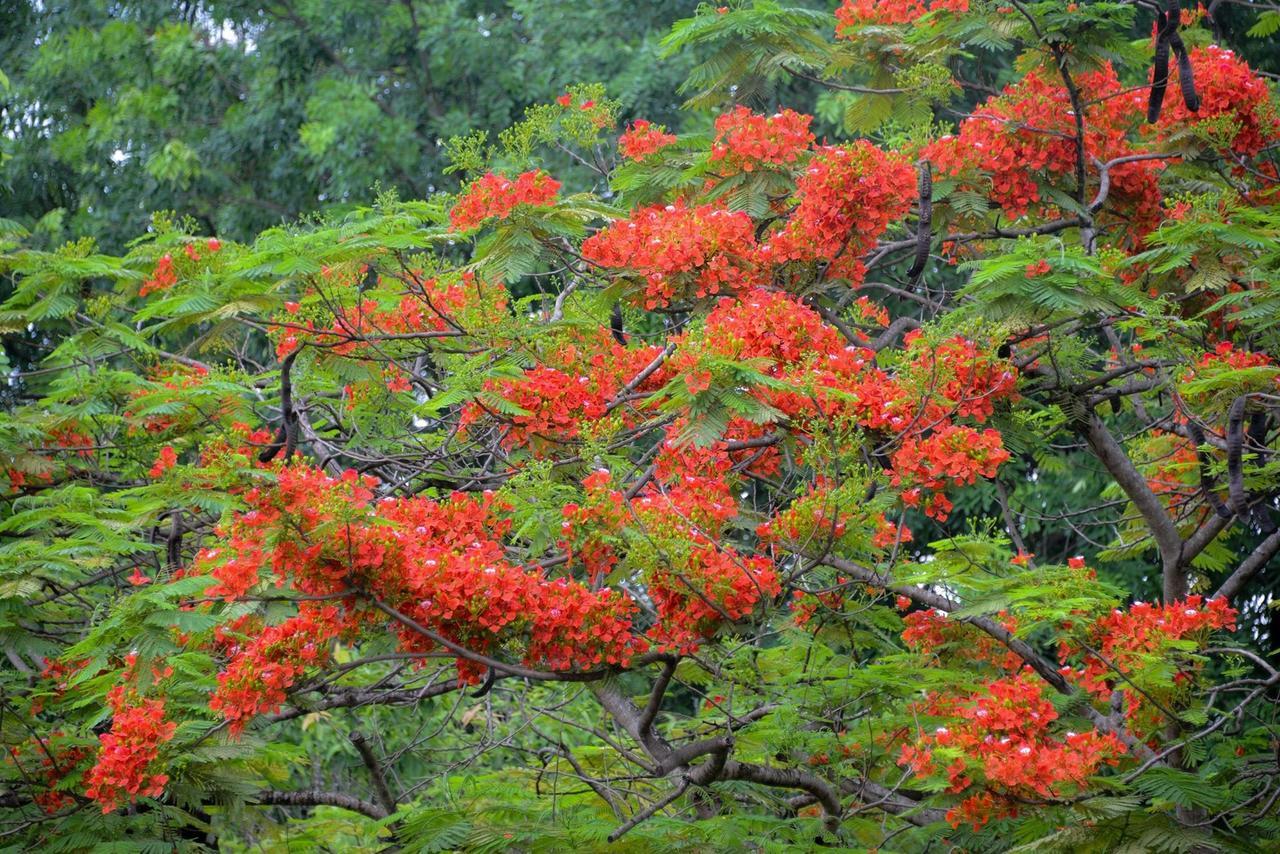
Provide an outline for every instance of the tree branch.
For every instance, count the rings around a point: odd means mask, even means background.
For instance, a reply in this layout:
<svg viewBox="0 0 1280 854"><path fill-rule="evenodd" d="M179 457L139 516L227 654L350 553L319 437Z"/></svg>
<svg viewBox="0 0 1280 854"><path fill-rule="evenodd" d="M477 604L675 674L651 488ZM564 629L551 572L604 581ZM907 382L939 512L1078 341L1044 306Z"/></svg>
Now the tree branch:
<svg viewBox="0 0 1280 854"><path fill-rule="evenodd" d="M261 790L255 796L258 803L265 805L282 806L332 806L359 813L376 820L384 819L389 814L379 805L347 794L314 790L289 791Z"/></svg>
<svg viewBox="0 0 1280 854"><path fill-rule="evenodd" d="M1174 522L1120 445L1095 413L1090 413L1077 427L1093 452L1111 474L1146 522L1160 554L1163 574L1163 598L1168 603L1187 596L1187 580L1181 567L1183 542Z"/></svg>
<svg viewBox="0 0 1280 854"><path fill-rule="evenodd" d="M1223 583L1214 593L1214 597L1235 598L1256 573L1268 565L1271 560L1280 550L1280 530L1277 530L1264 539Z"/></svg>
<svg viewBox="0 0 1280 854"><path fill-rule="evenodd" d="M380 764L371 746L361 732L356 731L350 734L349 739L361 757L369 772L379 804L383 807L388 815L395 812L397 808L396 798L392 794L384 775Z"/></svg>

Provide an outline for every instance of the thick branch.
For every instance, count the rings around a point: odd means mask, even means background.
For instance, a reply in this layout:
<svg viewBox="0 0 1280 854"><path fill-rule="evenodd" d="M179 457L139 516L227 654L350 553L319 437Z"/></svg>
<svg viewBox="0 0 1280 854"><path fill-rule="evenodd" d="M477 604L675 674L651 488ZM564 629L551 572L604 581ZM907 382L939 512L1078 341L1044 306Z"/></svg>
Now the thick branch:
<svg viewBox="0 0 1280 854"><path fill-rule="evenodd" d="M384 808L387 814L395 813L397 807L396 799L392 794L385 778L379 761L373 751L372 747L359 731L350 733L349 739L360 755L369 772L379 804Z"/></svg>
<svg viewBox="0 0 1280 854"><path fill-rule="evenodd" d="M1280 550L1280 530L1276 530L1260 543L1254 550L1223 583L1214 594L1215 597L1235 598L1252 578L1271 561Z"/></svg>
<svg viewBox="0 0 1280 854"><path fill-rule="evenodd" d="M842 808L837 791L829 782L815 775L795 769L782 769L728 760L720 776L721 780L737 780L755 783L771 787L799 789L812 795L826 813L826 823L829 830L834 831L838 825Z"/></svg>
<svg viewBox="0 0 1280 854"><path fill-rule="evenodd" d="M257 802L264 805L285 806L332 806L359 813L376 820L384 818L389 814L379 805L347 794L314 790L288 791L262 790L255 795Z"/></svg>
<svg viewBox="0 0 1280 854"><path fill-rule="evenodd" d="M663 668L652 688L649 700L641 715L639 723L641 730L647 729L651 727L659 711L668 686L676 670L677 661L673 659L664 663Z"/></svg>
<svg viewBox="0 0 1280 854"><path fill-rule="evenodd" d="M642 714L632 701L620 693L612 683L605 681L591 684L591 690L602 706L634 741L643 747L646 752L657 764L672 752L671 746L649 726L642 726Z"/></svg>
<svg viewBox="0 0 1280 854"><path fill-rule="evenodd" d="M1164 599L1167 603L1187 596L1187 582L1181 567L1183 541L1175 524L1143 477L1137 470L1125 452L1096 414L1092 413L1077 426L1090 448L1114 478L1146 522L1158 549L1162 563Z"/></svg>
<svg viewBox="0 0 1280 854"><path fill-rule="evenodd" d="M456 680L451 680L423 688L380 690L353 688L327 694L322 699L285 709L269 718L272 723L295 719L317 712L335 708L346 708L370 705L405 705L460 690Z"/></svg>

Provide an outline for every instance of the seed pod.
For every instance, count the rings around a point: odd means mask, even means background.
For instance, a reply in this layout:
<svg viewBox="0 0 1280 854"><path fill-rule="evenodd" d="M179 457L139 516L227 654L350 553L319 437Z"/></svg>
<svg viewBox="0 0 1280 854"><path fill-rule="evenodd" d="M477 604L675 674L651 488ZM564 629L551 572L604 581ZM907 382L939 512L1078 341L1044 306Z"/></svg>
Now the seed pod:
<svg viewBox="0 0 1280 854"><path fill-rule="evenodd" d="M284 448L286 437L286 429L283 421L279 426L271 444L264 448L258 456L259 461L263 463L269 462Z"/></svg>
<svg viewBox="0 0 1280 854"><path fill-rule="evenodd" d="M176 570L180 565L182 541L184 531L182 522L181 511L175 510L171 516L171 530L167 542L167 566L170 571Z"/></svg>
<svg viewBox="0 0 1280 854"><path fill-rule="evenodd" d="M906 275L915 282L923 272L928 260L932 236L932 188L931 167L929 161L921 159L918 183L919 213L914 262Z"/></svg>
<svg viewBox="0 0 1280 854"><path fill-rule="evenodd" d="M1181 38L1175 30L1170 39L1170 44L1176 56L1179 76L1179 84L1187 111L1194 113L1199 111L1200 99L1196 90L1193 71L1186 48Z"/></svg>
<svg viewBox="0 0 1280 854"><path fill-rule="evenodd" d="M1189 431L1196 446L1201 491L1218 516L1224 519L1231 519L1233 514L1220 499L1214 490L1215 482L1209 471L1210 460L1209 456L1203 449L1205 443L1205 435L1199 424L1192 421L1189 425Z"/></svg>
<svg viewBox="0 0 1280 854"><path fill-rule="evenodd" d="M1153 67L1152 82L1148 100L1147 122L1153 124L1158 121L1168 81L1169 71L1169 63L1168 18L1164 12L1158 12L1156 18L1157 39Z"/></svg>
<svg viewBox="0 0 1280 854"><path fill-rule="evenodd" d="M482 697L490 692L494 685L496 677L496 672L491 666L487 671L483 683L480 688L475 691L471 696L474 698Z"/></svg>
<svg viewBox="0 0 1280 854"><path fill-rule="evenodd" d="M615 302L612 307L610 323L613 337L620 344L626 346L627 340L624 329L624 322L621 307L619 302Z"/></svg>
<svg viewBox="0 0 1280 854"><path fill-rule="evenodd" d="M297 417L293 407L292 396L291 369L298 352L296 349L284 359L281 365L281 422L271 445L264 449L259 456L259 462L270 462L282 449L286 460L292 456L297 444Z"/></svg>
<svg viewBox="0 0 1280 854"><path fill-rule="evenodd" d="M1242 459L1244 439L1243 430L1244 414L1247 397L1242 396L1235 399L1228 411L1226 441L1227 445L1228 493L1231 508L1237 513L1243 513L1247 500L1243 479Z"/></svg>

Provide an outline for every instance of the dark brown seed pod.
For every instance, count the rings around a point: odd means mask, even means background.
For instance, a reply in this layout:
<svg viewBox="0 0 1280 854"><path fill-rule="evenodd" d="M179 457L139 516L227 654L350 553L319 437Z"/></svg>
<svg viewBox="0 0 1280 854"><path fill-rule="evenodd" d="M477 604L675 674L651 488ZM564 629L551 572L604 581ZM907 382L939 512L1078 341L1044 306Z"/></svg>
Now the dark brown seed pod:
<svg viewBox="0 0 1280 854"><path fill-rule="evenodd" d="M931 166L928 160L921 160L919 164L918 192L919 200L919 218L916 239L915 255L912 265L907 274L912 281L916 281L923 272L928 260L932 236L932 187Z"/></svg>
<svg viewBox="0 0 1280 854"><path fill-rule="evenodd" d="M176 510L171 513L171 528L167 543L167 567L170 571L174 571L180 566L181 552L184 530L181 511Z"/></svg>
<svg viewBox="0 0 1280 854"><path fill-rule="evenodd" d="M1196 446L1201 491L1218 516L1224 519L1230 519L1234 515L1215 493L1215 482L1209 471L1210 458L1203 448L1206 443L1204 433L1199 424L1192 421L1189 425L1189 431Z"/></svg>
<svg viewBox="0 0 1280 854"><path fill-rule="evenodd" d="M1152 82L1149 95L1147 114L1147 123L1154 124L1159 118L1167 87L1169 72L1169 59L1168 20L1165 12L1158 12L1156 18L1157 39L1153 64Z"/></svg>
<svg viewBox="0 0 1280 854"><path fill-rule="evenodd" d="M297 415L293 408L291 376L291 369L298 352L295 350L286 357L281 364L281 421L272 444L266 447L259 456L259 462L270 462L283 449L286 461L292 456L297 444Z"/></svg>
<svg viewBox="0 0 1280 854"><path fill-rule="evenodd" d="M624 328L624 321L620 303L615 301L612 308L610 321L611 331L614 338L618 343L625 346L627 343L627 339Z"/></svg>
<svg viewBox="0 0 1280 854"><path fill-rule="evenodd" d="M1170 44L1175 54L1178 68L1180 88L1185 105L1188 111L1193 113L1198 112L1200 105L1200 99L1196 90L1193 70L1189 60L1189 55L1181 38L1175 30L1170 39Z"/></svg>
<svg viewBox="0 0 1280 854"><path fill-rule="evenodd" d="M496 679L496 672L491 666L487 671L483 683L471 696L474 698L482 697L489 693L493 687Z"/></svg>
<svg viewBox="0 0 1280 854"><path fill-rule="evenodd" d="M1242 513L1245 508L1247 500L1243 479L1243 466L1242 462L1244 438L1243 425L1247 397L1242 396L1235 399L1228 411L1226 439L1227 448L1228 492L1230 507L1237 513Z"/></svg>

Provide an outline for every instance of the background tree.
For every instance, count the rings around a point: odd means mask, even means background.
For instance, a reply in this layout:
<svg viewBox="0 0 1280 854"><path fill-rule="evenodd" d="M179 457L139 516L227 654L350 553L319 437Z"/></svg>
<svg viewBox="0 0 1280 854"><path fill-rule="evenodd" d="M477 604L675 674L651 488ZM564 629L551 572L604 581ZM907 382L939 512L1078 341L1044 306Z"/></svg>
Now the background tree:
<svg viewBox="0 0 1280 854"><path fill-rule="evenodd" d="M681 62L657 63L657 43L672 20L693 10L694 2L623 4L574 3L557 0L364 3L290 2L276 3L40 3L6 0L0 12L7 24L0 36L0 68L11 82L0 103L5 124L0 159L0 211L29 227L43 217L56 238L91 236L116 249L146 227L151 211L169 208L195 217L208 232L238 240L317 208L371 201L376 183L418 198L457 183L444 175L441 143L453 136L482 130L495 134L520 117L526 106L558 97L570 83L604 82L628 112L670 122L679 104L671 95L683 74Z"/></svg>

